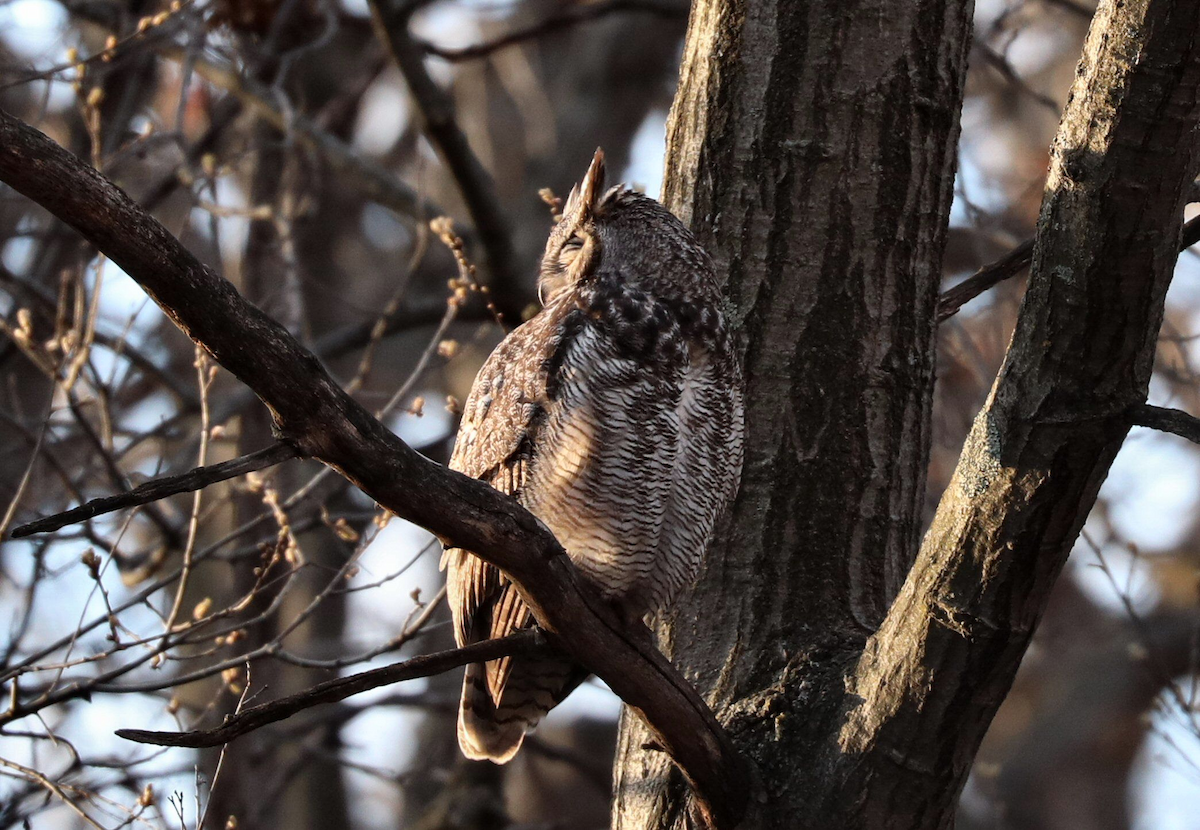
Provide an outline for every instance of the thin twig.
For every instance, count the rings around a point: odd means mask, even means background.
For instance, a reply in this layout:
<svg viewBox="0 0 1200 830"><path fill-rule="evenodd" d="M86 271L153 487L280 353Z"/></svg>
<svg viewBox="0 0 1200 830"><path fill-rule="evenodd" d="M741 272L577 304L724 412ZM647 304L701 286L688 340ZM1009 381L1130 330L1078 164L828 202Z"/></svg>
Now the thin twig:
<svg viewBox="0 0 1200 830"><path fill-rule="evenodd" d="M194 409L198 404L190 388L186 387L173 375L157 365L147 356L117 336L95 331L94 342L109 350L115 356L127 360L147 376L155 378L179 401ZM32 303L32 310L52 322L58 311L58 298L30 279L19 276L0 265L0 285L4 285L13 298L14 303L18 302L16 292L20 293Z"/></svg>
<svg viewBox="0 0 1200 830"><path fill-rule="evenodd" d="M101 830L107 830L83 810L66 792L63 787L58 784L52 779L36 770L0 757L0 767L4 767L14 771L20 776L41 786L57 797L69 808L90 825Z"/></svg>
<svg viewBox="0 0 1200 830"><path fill-rule="evenodd" d="M460 648L419 656L393 665L327 681L300 693L249 708L236 715L227 716L222 725L209 730L178 733L127 729L117 730L116 735L129 740L165 746L208 747L224 744L242 735L315 706L339 701L361 692L402 681L439 674L470 663L490 661L508 656L535 654L549 648L543 634L536 629L526 629L499 639L488 640Z"/></svg>
<svg viewBox="0 0 1200 830"><path fill-rule="evenodd" d="M84 413L80 402L73 391L67 390L67 406L73 417L80 433L93 448L103 467L114 489L129 487L131 482L117 464L111 450L111 445L106 443L91 425ZM181 543L178 531L156 506L150 506L144 512L145 516L155 525L168 545L173 547Z"/></svg>
<svg viewBox="0 0 1200 830"><path fill-rule="evenodd" d="M493 287L504 304L504 312L516 320L523 304L516 262L507 215L498 200L493 179L475 154L456 120L454 105L450 97L431 77L424 63L424 52L409 33L408 29L414 5L393 0L369 0L373 22L380 40L385 44L405 79L426 135L438 151L456 184L477 232Z"/></svg>
<svg viewBox="0 0 1200 830"><path fill-rule="evenodd" d="M5 533L24 496L27 487L40 454L42 450L50 415L49 406L44 416L28 461L17 488L3 516L0 520L0 538Z"/></svg>
<svg viewBox="0 0 1200 830"><path fill-rule="evenodd" d="M272 103L270 92L258 81L210 61L199 58L195 63L195 72L206 80L235 96L242 106L285 134L295 137L320 154L333 167L348 177L372 200L391 209L397 213L423 221L426 212L437 213L441 210L397 178L391 171L355 150L345 142L321 128L309 118L295 111L284 112ZM158 50L163 57L182 62L186 57L185 51L171 45Z"/></svg>
<svg viewBox="0 0 1200 830"><path fill-rule="evenodd" d="M182 607L190 580L201 511L203 488L196 488L193 493L193 502L188 524L188 531L183 553L183 560L180 578L177 585L174 599L164 624L164 630L167 635L171 632ZM215 371L210 374L207 356L201 347L195 346L195 367L197 374L200 414L199 445L196 470L206 467L210 437L209 390L215 377Z"/></svg>
<svg viewBox="0 0 1200 830"><path fill-rule="evenodd" d="M389 320L395 316L400 308L406 294L411 277L424 257L428 247L429 230L427 223L416 223L417 236L402 276L397 282L391 297L380 314L371 326L370 337L360 358L358 368L353 379L346 385L346 390L351 393L357 392L366 381L371 371L375 352L387 331Z"/></svg>
<svg viewBox="0 0 1200 830"><path fill-rule="evenodd" d="M981 268L971 276L941 294L939 298L937 310L937 320L939 324L955 314L967 303L1000 282L1017 275L1030 264L1034 247L1034 239L1030 238L1013 249L998 260Z"/></svg>
<svg viewBox="0 0 1200 830"><path fill-rule="evenodd" d="M332 331L318 338L313 345L313 352L327 360L338 358L357 348L368 345L372 340L422 327L437 326L445 318L446 300L437 299L431 301L400 308L377 319L350 324ZM476 322L488 319L490 313L479 295L473 293L459 309L456 317L461 322ZM384 324L379 328L380 320Z"/></svg>
<svg viewBox="0 0 1200 830"><path fill-rule="evenodd" d="M209 797L197 824L197 830L204 827L208 814L216 800L213 796L225 763L227 747L223 746L219 752L218 759L209 787ZM234 708L233 717L237 717L242 711L250 692L251 686L251 665L248 661L245 668L246 674L243 688L238 701Z"/></svg>
<svg viewBox="0 0 1200 830"><path fill-rule="evenodd" d="M183 474L151 480L127 492L95 499L70 510L34 521L15 528L12 533L12 538L20 538L35 534L53 531L68 525L81 522L119 509L151 503L176 494L195 491L215 483L258 470L298 457L296 449L290 445L280 442L251 454L210 466L200 467Z"/></svg>
<svg viewBox="0 0 1200 830"><path fill-rule="evenodd" d="M1029 266L1034 252L1034 239L1030 238L993 263L982 267L974 274L941 294L937 309L937 320L939 324L955 314L966 304L1000 282L1015 276ZM1185 223L1182 228L1180 250L1185 250L1200 242L1200 215Z"/></svg>
<svg viewBox="0 0 1200 830"><path fill-rule="evenodd" d="M687 17L690 4L673 0L600 0L600 2L580 3L569 5L544 19L517 29L490 41L459 48L441 47L423 40L413 39L426 53L451 62L459 62L484 57L496 51L555 31L602 18L612 13L627 12L641 12L668 18Z"/></svg>

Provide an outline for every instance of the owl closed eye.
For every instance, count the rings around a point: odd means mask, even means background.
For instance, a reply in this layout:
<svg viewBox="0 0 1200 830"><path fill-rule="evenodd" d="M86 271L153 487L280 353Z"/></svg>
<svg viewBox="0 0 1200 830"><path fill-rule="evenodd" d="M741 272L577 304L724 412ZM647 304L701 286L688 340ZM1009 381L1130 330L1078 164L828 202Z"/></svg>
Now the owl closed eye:
<svg viewBox="0 0 1200 830"><path fill-rule="evenodd" d="M548 263L544 263L538 287L539 298L543 305L547 305L566 288L578 281L591 266L595 255L595 245L593 237L584 233L574 233L560 247L556 256Z"/></svg>
<svg viewBox="0 0 1200 830"><path fill-rule="evenodd" d="M565 242L562 247L559 254L559 262L564 269L569 269L577 259L584 246L584 239L580 236L574 235Z"/></svg>

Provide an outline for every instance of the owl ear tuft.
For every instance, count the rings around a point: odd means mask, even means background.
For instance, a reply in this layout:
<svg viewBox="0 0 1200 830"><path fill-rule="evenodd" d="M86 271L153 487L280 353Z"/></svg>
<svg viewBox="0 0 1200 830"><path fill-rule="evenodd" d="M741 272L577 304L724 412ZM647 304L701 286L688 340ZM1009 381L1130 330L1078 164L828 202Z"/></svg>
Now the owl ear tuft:
<svg viewBox="0 0 1200 830"><path fill-rule="evenodd" d="M574 184L563 205L562 212L563 217L577 212L579 196L579 184Z"/></svg>
<svg viewBox="0 0 1200 830"><path fill-rule="evenodd" d="M603 193L605 174L604 153L601 148L597 148L592 161L584 178L579 186L581 203L589 212L596 207L599 197Z"/></svg>
<svg viewBox="0 0 1200 830"><path fill-rule="evenodd" d="M604 154L602 149L598 148L583 180L573 186L562 208L562 215L565 221L569 216L571 222L576 223L582 221L591 215L599 206L605 178Z"/></svg>

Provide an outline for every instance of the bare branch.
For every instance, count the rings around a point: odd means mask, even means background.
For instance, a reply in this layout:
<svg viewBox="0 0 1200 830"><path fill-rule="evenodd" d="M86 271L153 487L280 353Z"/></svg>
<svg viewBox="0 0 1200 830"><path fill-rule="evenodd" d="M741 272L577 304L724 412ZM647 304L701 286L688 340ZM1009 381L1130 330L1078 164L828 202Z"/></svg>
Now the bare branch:
<svg viewBox="0 0 1200 830"><path fill-rule="evenodd" d="M68 391L67 399L68 407L80 432L91 446L100 460L114 489L130 487L128 478L118 465L115 457L89 422L74 394ZM172 525L156 506L149 506L145 512L146 517L158 528L167 544L173 546L179 544L181 540L178 530Z"/></svg>
<svg viewBox="0 0 1200 830"><path fill-rule="evenodd" d="M391 171L355 150L344 141L324 130L311 119L297 112L283 112L273 103L270 91L259 81L209 61L197 60L195 66L197 73L213 84L228 91L242 106L285 134L296 137L320 154L334 169L348 177L366 196L400 214L422 221L427 213L436 215L442 211L395 176ZM180 62L185 58L182 51L173 47L160 50L164 56Z"/></svg>
<svg viewBox="0 0 1200 830"><path fill-rule="evenodd" d="M1200 419L1181 410L1144 404L1133 409L1132 424L1174 434L1194 443L1200 444Z"/></svg>
<svg viewBox="0 0 1200 830"><path fill-rule="evenodd" d="M601 0L600 2L578 3L566 6L544 19L487 42L459 48L441 47L423 40L414 39L415 43L428 54L454 63L484 57L498 50L566 28L621 12L646 13L669 18L684 17L688 14L689 4L675 0Z"/></svg>
<svg viewBox="0 0 1200 830"><path fill-rule="evenodd" d="M549 647L542 632L536 629L526 629L498 639L484 641L463 647L415 657L396 664L327 681L299 693L245 709L235 715L228 715L220 726L208 730L187 732L161 732L131 729L116 730L117 736L133 741L164 746L211 747L227 743L240 736L318 705L336 702L368 690L395 683L442 673L471 663L493 660L508 656L525 656L544 651Z"/></svg>
<svg viewBox="0 0 1200 830"><path fill-rule="evenodd" d="M496 195L494 181L472 150L466 137L457 124L452 99L433 80L423 62L424 52L407 31L414 4L390 0L370 0L373 21L380 39L386 45L408 85L425 133L438 151L457 185L479 238L494 292L510 319L518 319L523 304L509 224Z"/></svg>
<svg viewBox="0 0 1200 830"><path fill-rule="evenodd" d="M1184 251L1200 242L1200 216L1197 216L1185 223L1182 228L1180 250Z"/></svg>
<svg viewBox="0 0 1200 830"><path fill-rule="evenodd" d="M984 43L976 42L974 45L976 53L982 56L984 63L991 66L1007 81L1034 101L1056 115L1059 111L1059 104L1048 96L1032 88L1013 68L1006 57Z"/></svg>
<svg viewBox="0 0 1200 830"><path fill-rule="evenodd" d="M1000 282L1015 276L1028 266L1032 257L1034 242L1032 238L1022 243L998 260L981 268L972 275L940 295L937 308L937 322L940 324L958 312L961 307Z"/></svg>
<svg viewBox="0 0 1200 830"><path fill-rule="evenodd" d="M373 337L382 337L426 326L435 326L444 318L447 306L445 300L437 299L431 301L401 307L384 314L378 319L370 319L336 329L318 338L313 345L313 352L325 359L332 359L369 344ZM457 321L477 322L489 319L490 314L485 302L478 293L471 293L464 304L459 307L456 316Z"/></svg>
<svg viewBox="0 0 1200 830"><path fill-rule="evenodd" d="M276 443L259 451L221 463L196 468L186 473L154 479L126 492L94 499L78 507L19 526L12 531L13 539L57 530L65 526L85 521L120 509L147 504L177 494L196 491L215 483L269 467L297 457L296 449L284 443Z"/></svg>
<svg viewBox="0 0 1200 830"><path fill-rule="evenodd" d="M972 275L940 295L937 310L937 323L941 323L960 311L963 306L997 284L1018 274L1030 264L1034 248L1034 239L1030 238L1014 248L998 260L981 268ZM1180 251L1200 243L1200 217L1196 217L1184 224L1181 234Z"/></svg>
<svg viewBox="0 0 1200 830"><path fill-rule="evenodd" d="M626 627L576 572L560 545L542 524L513 500L487 485L430 462L394 435L337 384L321 364L278 323L242 297L232 285L213 272L106 178L33 128L0 111L0 178L78 230L145 289L175 324L257 394L271 410L279 436L299 451L332 467L393 513L430 530L448 543L470 550L508 573L550 641L596 674L647 721L656 739L694 787L701 806L718 827L736 825L751 799L748 772L712 712L641 630Z"/></svg>

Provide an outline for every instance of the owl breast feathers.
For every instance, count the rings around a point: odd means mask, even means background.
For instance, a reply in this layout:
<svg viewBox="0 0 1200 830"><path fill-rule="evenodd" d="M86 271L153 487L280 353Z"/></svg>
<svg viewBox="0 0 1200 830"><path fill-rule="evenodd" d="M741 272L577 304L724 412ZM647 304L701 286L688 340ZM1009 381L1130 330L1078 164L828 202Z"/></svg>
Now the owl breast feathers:
<svg viewBox="0 0 1200 830"><path fill-rule="evenodd" d="M538 285L545 308L502 340L481 369L466 402L450 466L513 496L551 529L574 563L627 618L661 610L693 578L716 521L737 490L742 464L743 407L740 369L722 311L722 299L711 261L685 227L654 199L617 187L603 193L603 154L598 150L584 181L573 190L547 244ZM505 763L518 751L526 732L585 678L588 672L562 655L474 664L466 671L458 723L458 741L466 757ZM465 550L450 548L442 558L458 645L499 637L533 624L532 616L505 575Z"/></svg>

